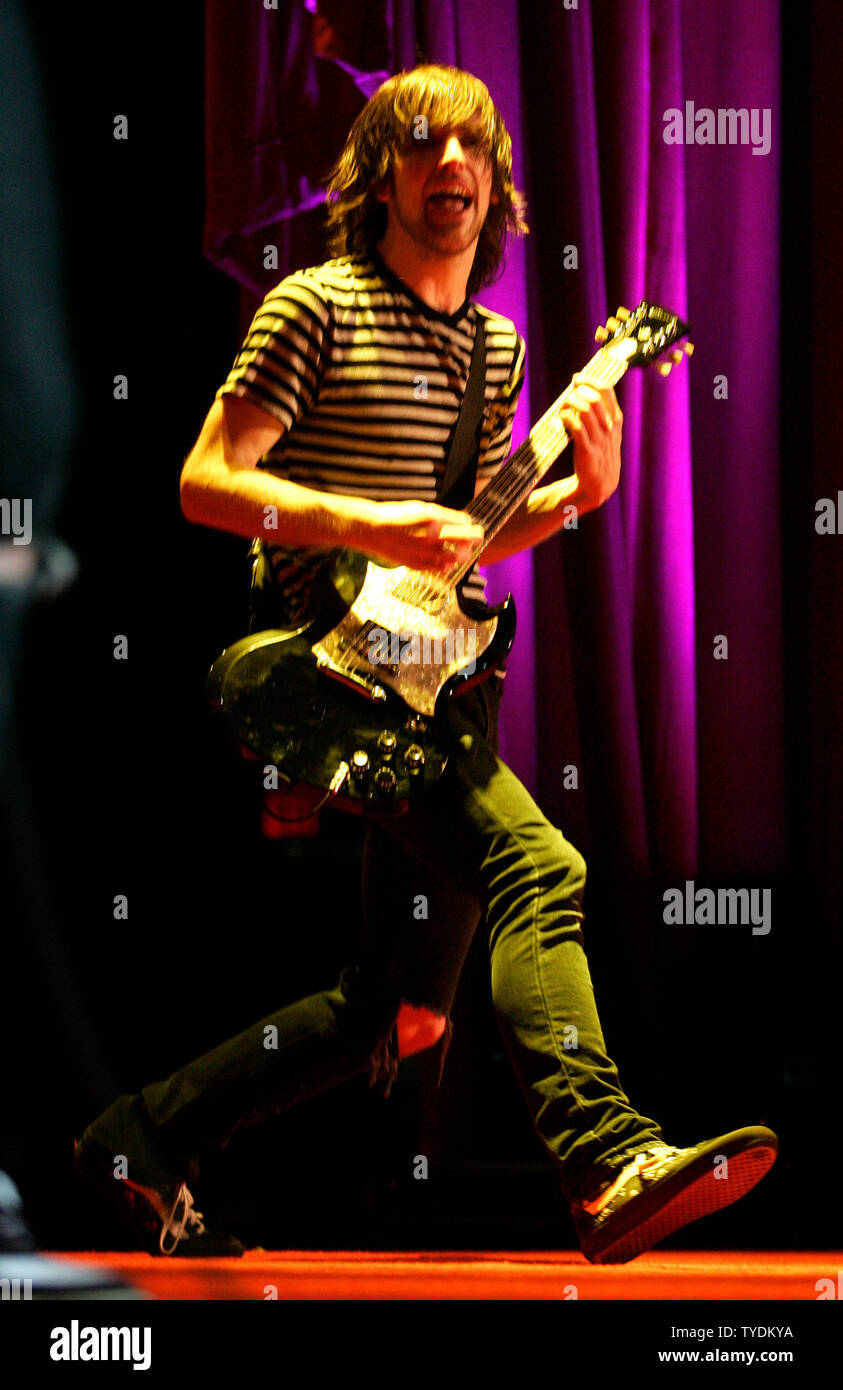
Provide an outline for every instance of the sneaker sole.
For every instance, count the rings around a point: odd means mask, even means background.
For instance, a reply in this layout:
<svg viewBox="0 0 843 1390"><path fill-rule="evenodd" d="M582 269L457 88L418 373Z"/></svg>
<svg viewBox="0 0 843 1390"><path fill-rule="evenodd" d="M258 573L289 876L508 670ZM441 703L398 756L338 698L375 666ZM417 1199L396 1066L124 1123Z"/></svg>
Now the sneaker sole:
<svg viewBox="0 0 843 1390"><path fill-rule="evenodd" d="M701 1146L701 1152L654 1187L622 1208L612 1225L595 1237L594 1241L584 1240L582 1250L592 1264L625 1263L657 1244L682 1227L724 1208L738 1200L760 1182L776 1161L779 1146L771 1130L739 1131L729 1144L717 1139ZM719 1153L728 1159L728 1178L715 1178L711 1160Z"/></svg>

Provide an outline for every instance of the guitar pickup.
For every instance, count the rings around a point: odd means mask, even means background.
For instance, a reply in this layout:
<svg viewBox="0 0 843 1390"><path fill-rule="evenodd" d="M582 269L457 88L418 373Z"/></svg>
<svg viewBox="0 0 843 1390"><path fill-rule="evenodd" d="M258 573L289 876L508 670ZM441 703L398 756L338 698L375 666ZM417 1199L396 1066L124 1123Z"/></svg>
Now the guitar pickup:
<svg viewBox="0 0 843 1390"><path fill-rule="evenodd" d="M340 633L334 634L334 640L337 650L344 652L353 650L357 659L366 661L370 665L376 665L380 669L392 676L398 675L400 670L400 664L379 659L376 663L372 663L360 650L359 645L361 635L365 635L367 626L371 628L371 623L361 626L353 641Z"/></svg>
<svg viewBox="0 0 843 1390"><path fill-rule="evenodd" d="M379 703L385 701L387 697L386 691L380 684L361 672L339 671L331 665L327 657L319 657L317 661L317 667L319 671L367 698Z"/></svg>

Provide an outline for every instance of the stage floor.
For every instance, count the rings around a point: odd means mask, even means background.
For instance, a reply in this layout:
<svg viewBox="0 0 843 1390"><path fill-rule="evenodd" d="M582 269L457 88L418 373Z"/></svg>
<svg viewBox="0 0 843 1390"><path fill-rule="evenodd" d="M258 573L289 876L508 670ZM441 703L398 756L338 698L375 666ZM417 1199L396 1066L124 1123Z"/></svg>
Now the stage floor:
<svg viewBox="0 0 843 1390"><path fill-rule="evenodd" d="M153 1257L141 1253L59 1252L55 1258L91 1262L120 1274L130 1284L159 1300L539 1300L816 1300L829 1286L818 1281L835 1281L843 1265L843 1252L648 1252L626 1265L597 1267L571 1252L329 1252L295 1251L250 1250L242 1259L203 1260Z"/></svg>

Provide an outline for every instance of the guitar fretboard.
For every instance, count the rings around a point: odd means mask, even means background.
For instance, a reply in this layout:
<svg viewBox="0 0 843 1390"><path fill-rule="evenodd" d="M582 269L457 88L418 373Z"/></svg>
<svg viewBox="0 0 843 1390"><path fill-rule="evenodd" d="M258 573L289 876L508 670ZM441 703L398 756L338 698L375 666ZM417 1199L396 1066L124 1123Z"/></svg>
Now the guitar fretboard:
<svg viewBox="0 0 843 1390"><path fill-rule="evenodd" d="M550 468L569 442L569 436L561 419L561 410L566 405L569 386L537 422L524 442L514 451L491 483L463 509L484 526L485 538L474 550L470 559L448 579L450 584L456 584L471 568L493 537L526 499L540 479ZM622 339L600 348L582 372L603 387L613 387L626 372L629 358L634 354L636 344Z"/></svg>

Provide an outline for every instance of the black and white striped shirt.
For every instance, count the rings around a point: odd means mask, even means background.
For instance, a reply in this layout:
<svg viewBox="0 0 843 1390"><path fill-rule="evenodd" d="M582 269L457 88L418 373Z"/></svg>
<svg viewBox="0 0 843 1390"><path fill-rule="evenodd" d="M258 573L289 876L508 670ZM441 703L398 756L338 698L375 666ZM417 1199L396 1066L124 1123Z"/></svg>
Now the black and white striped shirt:
<svg viewBox="0 0 843 1390"><path fill-rule="evenodd" d="M374 253L367 259L342 258L288 276L267 294L254 318L241 351L217 396L233 392L275 417L283 427L282 435L257 465L277 476L314 489L383 501L416 500L435 503L467 381L479 307L468 300L451 316L427 307ZM486 343L485 403L477 475L478 492L489 482L509 453L513 418L524 375L524 344L511 321L483 308ZM262 542L272 579L282 592L285 610L293 617L303 608L316 570L330 552L318 547L291 548ZM475 569L468 578L464 592L471 598L483 597L485 582Z"/></svg>

